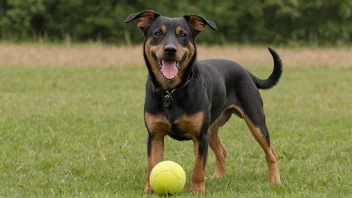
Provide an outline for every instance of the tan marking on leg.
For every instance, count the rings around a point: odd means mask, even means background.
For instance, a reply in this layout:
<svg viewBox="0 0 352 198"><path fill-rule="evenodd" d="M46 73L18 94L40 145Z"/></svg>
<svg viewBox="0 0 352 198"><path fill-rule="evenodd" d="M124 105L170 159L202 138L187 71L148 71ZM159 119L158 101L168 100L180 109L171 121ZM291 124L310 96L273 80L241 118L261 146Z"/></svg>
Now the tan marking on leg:
<svg viewBox="0 0 352 198"><path fill-rule="evenodd" d="M209 145L210 147L213 151L215 155L216 159L216 166L215 171L212 177L215 178L223 178L225 173L226 159L226 151L218 136L218 127L214 127L208 131L212 134L210 134Z"/></svg>
<svg viewBox="0 0 352 198"><path fill-rule="evenodd" d="M170 131L170 124L163 114L153 115L149 113L145 113L145 120L146 126L153 137L151 141L151 145L150 154L148 158L148 166L146 178L146 184L144 190L144 192L148 193L152 193L152 190L149 183L150 173L153 167L158 163L163 160L164 150L164 138L166 134Z"/></svg>
<svg viewBox="0 0 352 198"><path fill-rule="evenodd" d="M201 157L200 155L199 157L199 145L198 141L195 136L193 139L194 151L194 167L192 173L192 179L191 184L190 191L196 193L204 193L205 191L205 174L206 156Z"/></svg>
<svg viewBox="0 0 352 198"><path fill-rule="evenodd" d="M203 125L204 119L204 114L203 112L199 112L194 114L188 115L184 115L177 119L174 123L177 127L180 130L187 136L192 138L194 147L194 167L192 173L192 180L190 190L192 192L197 192L201 193L205 191L205 170L206 156L200 156L199 153L199 143L197 137L201 131Z"/></svg>
<svg viewBox="0 0 352 198"><path fill-rule="evenodd" d="M230 105L229 109L230 108L234 109L241 114L245 121L252 134L263 150L265 152L268 169L269 175L269 181L272 182L280 182L280 177L279 172L277 166L276 155L273 149L266 139L262 133L260 128L256 127L248 117L246 116L241 108L235 105Z"/></svg>
<svg viewBox="0 0 352 198"><path fill-rule="evenodd" d="M145 193L152 193L153 191L150 185L150 173L154 166L163 160L164 152L164 136L163 136L158 135L154 137L151 143L151 150L150 155L148 158L148 166L146 180L146 184L144 190Z"/></svg>
<svg viewBox="0 0 352 198"><path fill-rule="evenodd" d="M218 136L218 132L219 128L223 126L229 119L231 116L231 112L225 111L224 111L218 119L210 126L209 131L210 136L209 139L209 145L210 147L213 151L215 155L216 159L216 168L214 173L213 178L223 178L225 173L226 161L226 157L227 153L223 145Z"/></svg>

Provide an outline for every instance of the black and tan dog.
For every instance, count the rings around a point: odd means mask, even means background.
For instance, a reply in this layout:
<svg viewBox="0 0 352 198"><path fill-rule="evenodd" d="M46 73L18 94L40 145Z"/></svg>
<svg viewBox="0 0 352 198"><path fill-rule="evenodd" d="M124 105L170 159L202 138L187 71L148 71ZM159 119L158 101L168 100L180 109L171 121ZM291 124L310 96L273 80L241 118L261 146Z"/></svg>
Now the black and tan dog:
<svg viewBox="0 0 352 198"><path fill-rule="evenodd" d="M194 165L190 190L194 192L205 192L205 168L207 159L208 145L214 151L216 158L216 168L213 177L220 178L224 176L225 168L226 151L218 136L218 129L228 121L233 113L244 119L252 134L264 151L268 168L270 182L280 182L275 153L270 144L269 133L265 121L265 116L263 110L263 103L258 89L268 89L277 84L282 73L282 66L280 58L276 52L269 48L274 61L274 70L268 79L264 80L257 78L238 64L229 60L213 59L198 61L196 55L195 37L202 31L205 25L216 30L215 23L197 15L186 15L181 18L171 18L165 17L154 11L148 10L128 16L125 23L138 19L137 27L143 31L145 38L143 53L149 74L146 86L146 92L144 112L145 124L148 131L147 153L148 157L148 166L145 192L152 192L149 182L150 172L157 163L163 160L164 146L164 137L168 135L177 140L192 140L194 144Z"/></svg>

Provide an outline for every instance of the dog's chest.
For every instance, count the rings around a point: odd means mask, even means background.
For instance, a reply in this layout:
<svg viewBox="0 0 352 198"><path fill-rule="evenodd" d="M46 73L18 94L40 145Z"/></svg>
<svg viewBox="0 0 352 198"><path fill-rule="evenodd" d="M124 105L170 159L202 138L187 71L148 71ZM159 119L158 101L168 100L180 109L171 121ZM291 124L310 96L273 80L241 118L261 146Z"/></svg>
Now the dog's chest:
<svg viewBox="0 0 352 198"><path fill-rule="evenodd" d="M145 115L145 119L146 125L150 133L157 135L168 135L173 138L179 140L189 140L195 137L200 131L203 125L204 119L204 113L202 112L191 114L185 114L180 116L174 120L170 120L163 114L154 115L147 113Z"/></svg>
<svg viewBox="0 0 352 198"><path fill-rule="evenodd" d="M202 127L204 119L204 114L203 112L199 112L194 114L188 115L187 114L183 115L173 122L171 126L172 126L170 131L169 136L175 139L181 140L185 139L186 140L194 138L200 131Z"/></svg>

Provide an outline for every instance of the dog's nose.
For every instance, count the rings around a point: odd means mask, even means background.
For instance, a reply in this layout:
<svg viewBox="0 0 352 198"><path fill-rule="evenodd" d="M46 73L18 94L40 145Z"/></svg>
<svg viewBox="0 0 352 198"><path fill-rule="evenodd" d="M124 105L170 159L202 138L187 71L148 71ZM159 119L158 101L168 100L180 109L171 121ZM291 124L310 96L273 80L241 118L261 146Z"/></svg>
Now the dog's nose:
<svg viewBox="0 0 352 198"><path fill-rule="evenodd" d="M177 51L177 50L176 46L170 44L166 44L168 45L165 45L164 50L165 54L171 55L172 54L176 53Z"/></svg>

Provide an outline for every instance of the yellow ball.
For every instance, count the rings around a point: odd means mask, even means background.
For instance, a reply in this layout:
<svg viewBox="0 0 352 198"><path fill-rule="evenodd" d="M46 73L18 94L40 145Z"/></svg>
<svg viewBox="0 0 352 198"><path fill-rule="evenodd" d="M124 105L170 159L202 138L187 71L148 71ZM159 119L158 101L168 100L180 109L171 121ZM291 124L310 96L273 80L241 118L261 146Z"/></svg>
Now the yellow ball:
<svg viewBox="0 0 352 198"><path fill-rule="evenodd" d="M185 185L186 179L186 175L184 170L180 165L175 162L171 161L163 161L159 163L152 169L150 176L150 184L155 193L162 195L173 194L182 192L183 189Z"/></svg>

